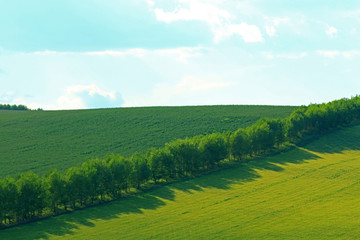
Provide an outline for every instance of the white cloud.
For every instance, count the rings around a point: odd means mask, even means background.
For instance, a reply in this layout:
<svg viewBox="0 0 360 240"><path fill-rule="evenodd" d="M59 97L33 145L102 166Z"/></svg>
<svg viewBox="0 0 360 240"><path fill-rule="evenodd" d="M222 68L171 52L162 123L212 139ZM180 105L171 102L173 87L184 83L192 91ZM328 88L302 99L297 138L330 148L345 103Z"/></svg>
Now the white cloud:
<svg viewBox="0 0 360 240"><path fill-rule="evenodd" d="M205 77L198 77L189 75L183 77L180 81L174 84L170 85L166 83L157 84L154 89L152 95L148 97L138 98L128 101L123 105L124 107L141 106L183 105L187 105L216 104L217 98L214 103L208 98L209 94L213 94L221 92L221 90L231 87L237 84L236 82L223 81L219 80L219 78L211 76Z"/></svg>
<svg viewBox="0 0 360 240"><path fill-rule="evenodd" d="M210 25L222 25L225 21L229 21L231 17L230 13L225 10L221 9L216 6L212 4L206 3L201 2L203 1L183 1L179 0L180 3L187 3L188 8L177 8L170 12L166 12L160 8L155 8L154 10L156 17L158 21L162 21L168 23L181 20L188 21L194 20L206 22Z"/></svg>
<svg viewBox="0 0 360 240"><path fill-rule="evenodd" d="M183 48L166 49L158 50L154 52L154 53L162 55L170 55L175 56L176 60L180 62L187 63L187 60L194 57L201 56L203 51L207 49L203 48L199 48L201 47L196 48L182 47Z"/></svg>
<svg viewBox="0 0 360 240"><path fill-rule="evenodd" d="M47 104L49 103L44 104L40 104L34 101L34 99L29 95L28 94L24 96L19 96L19 94L12 91L10 91L0 95L0 103L4 104L8 104L13 105L13 104L18 105L24 105L31 109L36 109L40 108L47 109L56 109L57 107L53 104Z"/></svg>
<svg viewBox="0 0 360 240"><path fill-rule="evenodd" d="M207 23L214 35L214 41L219 42L234 35L238 35L242 37L245 42L263 42L263 37L258 27L254 25L250 25L244 22L240 23L235 23L235 17L227 11L218 6L219 1L184 0L178 0L179 4L179 7L172 11L166 11L160 8L155 8L154 10L157 20L167 23L171 23L177 21L199 21Z"/></svg>
<svg viewBox="0 0 360 240"><path fill-rule="evenodd" d="M266 27L266 33L269 34L267 35L271 37L275 35L275 27L274 26L270 26L266 25L265 29Z"/></svg>
<svg viewBox="0 0 360 240"><path fill-rule="evenodd" d="M22 54L31 55L43 56L52 55L75 55L96 56L111 56L115 57L128 56L132 56L140 58L150 55L154 55L169 56L175 59L180 62L186 63L188 59L194 57L201 56L203 52L208 49L201 47L178 47L180 48L158 49L152 50L140 48L136 48L123 50L106 50L102 51L80 52L70 52L48 51L49 50L26 53Z"/></svg>
<svg viewBox="0 0 360 240"><path fill-rule="evenodd" d="M65 91L65 95L61 96L57 99L57 109L76 109L91 108L112 107L109 103L113 103L113 107L119 107L121 106L122 100L116 92L112 91L107 91L100 89L97 85L91 84L93 85L76 85L68 87Z"/></svg>
<svg viewBox="0 0 360 240"><path fill-rule="evenodd" d="M320 50L316 52L319 53L317 54L330 58L334 58L338 56L343 56L341 57L349 58L353 57L360 56L360 50L341 51L333 50L329 50L323 51L325 50Z"/></svg>
<svg viewBox="0 0 360 240"><path fill-rule="evenodd" d="M54 109L60 109L54 104L40 104L36 102L32 101L28 99L22 98L17 98L13 100L11 104L15 104L17 105L21 104L26 106L31 109L36 109L40 108L48 110L49 109L53 110Z"/></svg>
<svg viewBox="0 0 360 240"><path fill-rule="evenodd" d="M37 55L41 56L52 55L65 55L74 54L71 52L62 52L54 51L47 50L43 51L39 51L28 53L24 53L22 54L29 55Z"/></svg>
<svg viewBox="0 0 360 240"><path fill-rule="evenodd" d="M87 52L83 54L89 55L100 56L127 56L144 57L146 56L155 54L156 55L166 56L170 56L174 57L177 61L181 62L186 63L188 59L194 57L202 55L202 52L207 49L199 47L198 47L178 47L180 48L165 49L161 49L149 50L140 48L136 49L130 49L122 51L109 50L92 52Z"/></svg>
<svg viewBox="0 0 360 240"><path fill-rule="evenodd" d="M0 103L7 103L7 104L12 102L15 97L15 93L12 91L8 91L10 92L7 92L3 94L0 95L0 101L1 101Z"/></svg>
<svg viewBox="0 0 360 240"><path fill-rule="evenodd" d="M338 31L335 27L329 26L327 30L326 29L326 34L332 38L336 36L338 32Z"/></svg>
<svg viewBox="0 0 360 240"><path fill-rule="evenodd" d="M145 49L139 48L135 48L133 49L128 49L123 51L113 50L96 51L90 52L86 52L80 54L99 56L118 56L131 55L139 57L143 57L145 54L149 52L150 51Z"/></svg>
<svg viewBox="0 0 360 240"><path fill-rule="evenodd" d="M267 22L266 26L265 24L265 29L268 36L272 37L276 35L276 28L281 24L287 23L289 20L288 18L270 17L265 17L265 19Z"/></svg>
<svg viewBox="0 0 360 240"><path fill-rule="evenodd" d="M152 7L152 5L153 7L155 3L151 0L146 0L147 4Z"/></svg>
<svg viewBox="0 0 360 240"><path fill-rule="evenodd" d="M225 82L215 79L208 79L200 78L193 76L185 76L182 80L172 87L161 89L172 94L189 94L214 90L217 90L223 88L229 87L237 83L232 82Z"/></svg>
<svg viewBox="0 0 360 240"><path fill-rule="evenodd" d="M226 38L227 38L233 35L238 35L242 37L244 41L248 43L253 42L262 42L263 40L261 33L257 26L253 25L249 25L245 23L240 23L242 24L235 24L224 26L224 28L220 28L215 31L215 42L219 42Z"/></svg>
<svg viewBox="0 0 360 240"><path fill-rule="evenodd" d="M300 59L305 57L309 55L308 54L307 52L303 52L297 53L291 52L275 54L270 52L266 52L262 54L266 57L264 58L271 59L279 58L288 59Z"/></svg>

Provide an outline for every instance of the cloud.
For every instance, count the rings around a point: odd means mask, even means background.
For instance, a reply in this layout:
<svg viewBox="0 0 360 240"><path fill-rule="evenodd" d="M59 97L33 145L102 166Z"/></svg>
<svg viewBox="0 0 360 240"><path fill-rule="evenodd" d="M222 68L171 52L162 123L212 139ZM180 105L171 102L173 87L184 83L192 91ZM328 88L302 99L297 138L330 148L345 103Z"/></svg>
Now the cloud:
<svg viewBox="0 0 360 240"><path fill-rule="evenodd" d="M270 52L267 52L263 55L268 59L276 59L274 58L283 59L300 59L305 57L309 55L307 54L309 53L305 52L296 53L292 52L282 53L274 54Z"/></svg>
<svg viewBox="0 0 360 240"><path fill-rule="evenodd" d="M266 26L265 27L266 32L268 36L272 37L276 35L276 29L279 25L283 23L286 23L290 20L287 18L283 18L275 17L273 18L269 17L265 17L265 19L267 22Z"/></svg>
<svg viewBox="0 0 360 240"><path fill-rule="evenodd" d="M76 53L74 52L63 52L55 51L46 50L42 51L38 51L29 53L22 53L20 54L29 55L36 55L40 56L55 55L68 55Z"/></svg>
<svg viewBox="0 0 360 240"><path fill-rule="evenodd" d="M15 94L16 96L15 92L11 91L4 93L0 95L0 103L4 103L8 104L12 103L12 102L15 98Z"/></svg>
<svg viewBox="0 0 360 240"><path fill-rule="evenodd" d="M205 105L220 103L219 99L216 99L215 95L222 93L222 90L229 88L237 84L236 82L222 81L218 78L213 76L199 77L189 75L183 77L179 82L170 85L166 83L161 83L156 85L151 95L147 97L138 98L131 100L127 101L123 106L127 107L138 106L161 106L165 105L169 106L174 105L196 105L207 104ZM209 95L213 97L209 101Z"/></svg>
<svg viewBox="0 0 360 240"><path fill-rule="evenodd" d="M216 90L223 88L229 87L235 84L234 82L225 82L218 80L209 78L211 79L200 78L193 76L185 76L182 80L175 85L169 88L166 87L160 91L164 90L169 93L174 94L189 94L209 91Z"/></svg>
<svg viewBox="0 0 360 240"><path fill-rule="evenodd" d="M347 58L349 58L353 57L360 56L360 50L341 51L333 50L329 50L323 51L325 50L320 50L316 52L319 53L317 54L324 56L324 57L333 58L340 56Z"/></svg>
<svg viewBox="0 0 360 240"><path fill-rule="evenodd" d="M327 30L326 29L326 34L330 37L332 38L336 36L338 32L338 31L335 27L329 26Z"/></svg>
<svg viewBox="0 0 360 240"><path fill-rule="evenodd" d="M253 25L249 25L245 23L240 23L242 24L234 24L225 26L223 29L217 29L215 32L215 42L219 42L226 38L227 38L233 35L238 35L242 37L244 41L248 43L253 42L262 42L263 38L261 33L257 26Z"/></svg>
<svg viewBox="0 0 360 240"><path fill-rule="evenodd" d="M110 50L93 52L89 52L83 53L87 55L104 56L128 56L145 57L145 56L154 54L157 55L166 55L175 57L177 61L186 63L188 59L194 57L202 55L202 52L206 51L206 49L201 47L178 47L180 48L164 49L158 49L152 50L144 49L138 48L140 49L130 49L123 51L118 51Z"/></svg>
<svg viewBox="0 0 360 240"><path fill-rule="evenodd" d="M166 11L160 8L153 8L157 21L161 21L169 24L170 23L178 21L200 21L208 24L214 35L214 41L218 43L219 42L234 35L239 35L246 42L263 42L263 37L258 27L254 25L250 25L244 22L238 23L234 22L235 17L227 11L217 6L220 1L184 0L178 0L179 7L172 11Z"/></svg>
<svg viewBox="0 0 360 240"><path fill-rule="evenodd" d="M266 25L265 30L266 28L266 33L269 34L267 35L271 37L275 35L275 27L274 26L270 26Z"/></svg>
<svg viewBox="0 0 360 240"><path fill-rule="evenodd" d="M183 1L179 0L180 3L187 3L188 8L177 8L170 12L165 12L163 9L157 8L154 9L155 14L158 21L162 21L168 23L176 21L190 21L192 20L205 22L211 25L222 25L224 21L229 21L231 17L230 13L225 10L219 8L212 4L206 3L199 1Z"/></svg>
<svg viewBox="0 0 360 240"><path fill-rule="evenodd" d="M124 103L122 98L120 94L114 91L106 91L101 89L94 84L92 85L76 85L66 88L65 93L57 99L56 103L48 102L44 103L41 99L36 98L29 94L25 94L24 96L20 96L14 92L8 92L4 94L0 95L0 103L13 104L21 104L25 105L31 109L42 108L46 110L54 110L77 109L100 108L120 107Z"/></svg>
<svg viewBox="0 0 360 240"><path fill-rule="evenodd" d="M119 56L132 55L138 57L142 57L150 51L145 49L139 48L135 48L133 49L128 49L123 51L113 50L96 51L90 52L86 52L80 53L85 55L102 56Z"/></svg>
<svg viewBox="0 0 360 240"><path fill-rule="evenodd" d="M0 95L0 103L3 104L9 104L14 105L12 104L19 105L26 105L28 108L33 109L43 108L46 109L56 109L56 106L52 104L40 104L36 102L34 102L33 96L29 94L25 94L25 96L20 96L20 94L16 92L12 91L10 91Z"/></svg>
<svg viewBox="0 0 360 240"><path fill-rule="evenodd" d="M74 109L95 108L100 108L119 107L124 103L119 93L112 91L106 91L101 89L97 86L93 84L94 85L76 85L68 87L65 91L65 95L62 96L57 99L57 109Z"/></svg>
<svg viewBox="0 0 360 240"><path fill-rule="evenodd" d="M180 48L157 49L152 50L141 48L135 48L123 50L107 50L99 51L77 52L67 52L51 51L47 50L27 53L21 53L26 55L47 56L52 55L56 56L57 55L61 56L68 55L93 56L104 56L120 57L125 56L123 57L131 56L135 57L142 58L146 56L153 55L167 56L174 57L177 61L185 63L189 60L188 59L202 55L202 53L207 51L207 49L202 47L178 47ZM0 71L1 74L1 68Z"/></svg>
<svg viewBox="0 0 360 240"><path fill-rule="evenodd" d="M151 0L146 0L147 4L152 7L152 5L153 7L155 3Z"/></svg>

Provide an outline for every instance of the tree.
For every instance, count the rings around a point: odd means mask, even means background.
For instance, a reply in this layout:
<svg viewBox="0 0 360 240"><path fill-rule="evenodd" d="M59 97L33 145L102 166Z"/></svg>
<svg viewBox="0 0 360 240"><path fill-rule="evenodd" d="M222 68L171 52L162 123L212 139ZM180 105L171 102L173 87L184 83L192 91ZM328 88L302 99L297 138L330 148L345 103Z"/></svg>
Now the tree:
<svg viewBox="0 0 360 240"><path fill-rule="evenodd" d="M5 224L6 222L10 223L16 220L16 215L18 207L18 192L15 179L10 177L8 177L3 180L2 180L0 184L2 185L2 198L1 196L2 207L4 212L2 213L4 220Z"/></svg>
<svg viewBox="0 0 360 240"><path fill-rule="evenodd" d="M151 171L152 177L154 181L155 182L160 179L164 179L167 181L171 178L173 178L175 174L175 168L173 158L170 152L167 148L162 148L158 149L152 148L147 152L147 156L146 157Z"/></svg>
<svg viewBox="0 0 360 240"><path fill-rule="evenodd" d="M22 110L22 111L26 110L30 110L29 108L24 105L14 105L4 104L0 104L0 110Z"/></svg>
<svg viewBox="0 0 360 240"><path fill-rule="evenodd" d="M60 172L56 169L55 169L46 177L46 181L47 189L49 193L49 197L51 205L51 209L52 209L55 214L58 206L66 201L65 197L66 195L65 181L62 176Z"/></svg>
<svg viewBox="0 0 360 240"><path fill-rule="evenodd" d="M200 163L199 158L200 160L200 154L197 143L194 139L185 138L187 139L181 139L173 141L166 145L174 159L175 169L178 176L191 175L197 170L199 169Z"/></svg>
<svg viewBox="0 0 360 240"><path fill-rule="evenodd" d="M228 155L228 148L227 148L225 139L223 135L219 133L215 133L207 136L202 137L200 142L199 145L202 161L204 165L203 167L210 168L215 167L213 166L218 165L221 160L225 159Z"/></svg>
<svg viewBox="0 0 360 240"><path fill-rule="evenodd" d="M67 196L67 201L74 210L76 206L76 202L79 202L80 205L84 205L87 198L88 198L90 189L89 188L89 180L82 169L81 169L77 167L72 167L66 171L65 178L65 185Z"/></svg>
<svg viewBox="0 0 360 240"><path fill-rule="evenodd" d="M249 137L251 149L251 152L254 154L262 153L271 148L274 144L274 140L271 133L269 124L265 121L260 120L255 124L251 126L247 129Z"/></svg>
<svg viewBox="0 0 360 240"><path fill-rule="evenodd" d="M111 190L110 190L113 197L121 196L121 192L124 188L125 184L128 180L129 173L127 173L127 170L125 164L125 160L123 156L113 154L108 156L108 162L107 160L108 167L111 172L112 176Z"/></svg>
<svg viewBox="0 0 360 240"><path fill-rule="evenodd" d="M36 213L40 214L45 206L45 199L46 195L44 185L43 187L42 179L36 174L32 172L28 172L30 173L22 174L16 183L18 190L18 207L17 211L22 220L26 220L35 216L36 216Z"/></svg>
<svg viewBox="0 0 360 240"><path fill-rule="evenodd" d="M295 110L285 121L285 129L286 137L290 140L294 140L299 137L301 137L306 128L306 119L305 114L307 107L305 106L301 106L301 107Z"/></svg>
<svg viewBox="0 0 360 240"><path fill-rule="evenodd" d="M0 225L2 224L5 219L5 212L6 210L5 205L6 203L4 202L5 198L5 192L3 188L3 181L0 180L0 200L1 198L0 203Z"/></svg>
<svg viewBox="0 0 360 240"><path fill-rule="evenodd" d="M268 141L267 146L268 147L273 147L275 144L278 148L280 144L282 144L285 140L284 125L284 121L281 119L274 119L264 118L259 121L264 124L269 126L269 135L267 141Z"/></svg>
<svg viewBox="0 0 360 240"><path fill-rule="evenodd" d="M81 167L85 174L90 184L91 194L93 198L100 195L100 199L103 200L103 198L106 194L110 194L112 189L113 176L110 168L107 164L105 160L96 159L93 159L86 161Z"/></svg>
<svg viewBox="0 0 360 240"><path fill-rule="evenodd" d="M146 158L149 164L149 169L150 167L152 177L155 183L156 183L158 179L164 178L164 167L162 162L162 158L161 153L157 150L159 149L152 148L150 149L149 149L146 155Z"/></svg>
<svg viewBox="0 0 360 240"><path fill-rule="evenodd" d="M133 163L133 168L131 172L131 178L133 186L137 188L138 189L140 189L141 184L145 183L150 177L151 176L151 172L147 163L146 160L145 156L139 153L134 153L131 157L130 161Z"/></svg>
<svg viewBox="0 0 360 240"><path fill-rule="evenodd" d="M230 139L230 148L231 154L236 158L234 159L240 160L244 157L250 154L250 144L248 135L246 130L241 128L231 134Z"/></svg>

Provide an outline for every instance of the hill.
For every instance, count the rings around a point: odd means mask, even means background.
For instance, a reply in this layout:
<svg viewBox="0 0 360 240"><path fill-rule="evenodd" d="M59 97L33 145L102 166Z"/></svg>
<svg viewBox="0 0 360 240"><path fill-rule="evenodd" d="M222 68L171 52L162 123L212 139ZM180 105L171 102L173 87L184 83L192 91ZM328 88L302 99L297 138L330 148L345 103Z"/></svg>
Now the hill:
<svg viewBox="0 0 360 240"><path fill-rule="evenodd" d="M329 133L311 143L282 154L241 164L201 177L179 182L156 188L144 193L104 205L9 229L0 231L0 239L96 239L101 235L102 239L214 239L357 239L360 233L357 215L360 204L360 177L358 173L360 169L360 125Z"/></svg>
<svg viewBox="0 0 360 240"><path fill-rule="evenodd" d="M202 134L232 130L251 125L261 117L281 118L290 114L297 107L287 106L257 106L236 105L232 106L203 106L181 107L163 107L129 108L63 111L12 111L0 110L0 131L1 135L0 142L0 177L11 175L31 170L41 175L53 168L63 170L83 162L86 158L101 157L109 153L116 153L128 156L136 151L144 151L151 147L159 147L172 140Z"/></svg>

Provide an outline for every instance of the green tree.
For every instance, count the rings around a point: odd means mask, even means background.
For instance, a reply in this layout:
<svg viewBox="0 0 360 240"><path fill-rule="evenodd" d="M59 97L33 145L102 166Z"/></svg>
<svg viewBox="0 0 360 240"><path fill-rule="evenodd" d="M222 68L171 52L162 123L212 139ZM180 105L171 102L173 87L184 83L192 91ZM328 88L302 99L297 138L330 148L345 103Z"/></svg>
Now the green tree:
<svg viewBox="0 0 360 240"><path fill-rule="evenodd" d="M77 202L81 205L85 205L85 202L89 194L89 186L87 177L82 169L81 169L77 167L72 167L66 171L65 178L65 183L67 195L67 199L70 205L74 210L76 206L76 202Z"/></svg>
<svg viewBox="0 0 360 240"><path fill-rule="evenodd" d="M267 150L269 150L274 144L274 140L271 133L269 124L265 121L260 120L255 124L251 126L247 129L248 131L252 153L256 154L263 153Z"/></svg>
<svg viewBox="0 0 360 240"><path fill-rule="evenodd" d="M147 162L145 156L139 153L134 153L131 157L131 159L130 159L133 164L133 169L131 172L131 178L133 186L137 188L138 189L140 189L141 184L145 183L150 177L151 176L151 172Z"/></svg>
<svg viewBox="0 0 360 240"><path fill-rule="evenodd" d="M32 172L28 172L30 173L22 174L16 183L18 190L19 195L18 196L18 210L17 208L18 215L23 221L25 220L35 218L36 214L40 214L45 206L46 194L45 189L43 185L42 180L38 175Z"/></svg>
<svg viewBox="0 0 360 240"><path fill-rule="evenodd" d="M240 160L244 157L250 154L250 146L249 137L247 131L244 129L240 128L232 134L231 133L230 140L230 150L232 155L235 159Z"/></svg>
<svg viewBox="0 0 360 240"><path fill-rule="evenodd" d="M170 152L167 148L161 148L157 149L153 148L147 152L147 156L146 156L152 175L152 177L155 182L160 179L164 179L167 181L172 178L175 177L175 168L174 161L173 157Z"/></svg>
<svg viewBox="0 0 360 240"><path fill-rule="evenodd" d="M224 135L223 135L219 133L215 133L207 136L202 137L199 144L199 147L201 155L202 161L204 164L203 168L204 167L209 168L215 167L214 166L219 164L221 160L225 159L228 155L229 152L226 143Z"/></svg>
<svg viewBox="0 0 360 240"><path fill-rule="evenodd" d="M55 168L46 178L46 182L47 188L49 195L49 199L51 204L51 208L55 214L57 212L57 208L58 206L66 201L65 197L66 195L65 181L62 176L60 172L56 169Z"/></svg>
<svg viewBox="0 0 360 240"><path fill-rule="evenodd" d="M116 197L121 196L121 191L128 187L127 186L127 180L128 182L130 168L128 169L127 170L125 160L123 156L113 154L108 156L108 167L111 172L112 176L112 182L110 185L110 191L113 197Z"/></svg>
<svg viewBox="0 0 360 240"><path fill-rule="evenodd" d="M185 139L181 139L170 142L166 147L168 148L171 154L174 158L175 169L178 176L190 175L191 176L195 171L199 169L200 165L200 152L196 140L187 138Z"/></svg>
<svg viewBox="0 0 360 240"><path fill-rule="evenodd" d="M4 212L2 213L5 223L11 223L15 221L16 219L16 214L19 207L18 206L18 192L16 184L16 182L14 178L8 177L4 179L3 179L0 184L2 185L2 195L1 200Z"/></svg>

